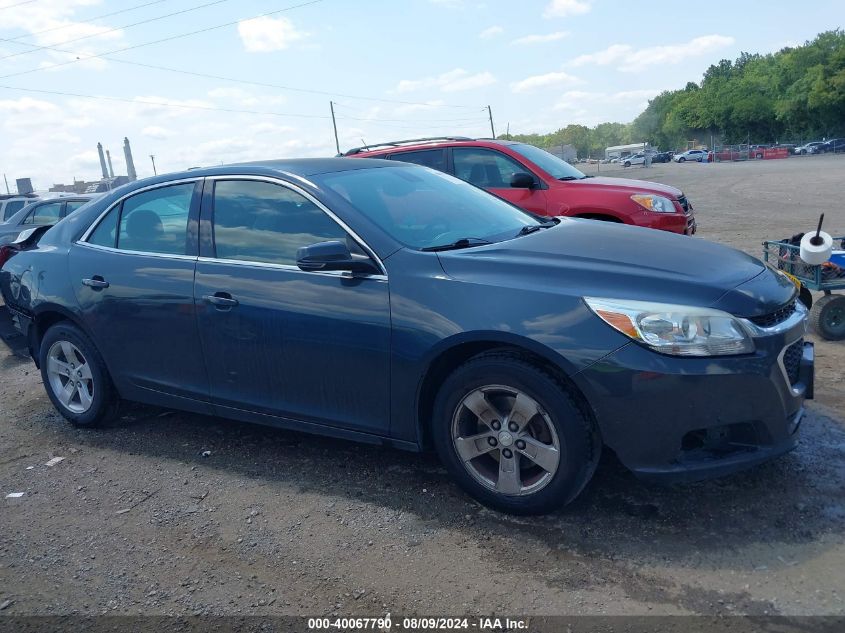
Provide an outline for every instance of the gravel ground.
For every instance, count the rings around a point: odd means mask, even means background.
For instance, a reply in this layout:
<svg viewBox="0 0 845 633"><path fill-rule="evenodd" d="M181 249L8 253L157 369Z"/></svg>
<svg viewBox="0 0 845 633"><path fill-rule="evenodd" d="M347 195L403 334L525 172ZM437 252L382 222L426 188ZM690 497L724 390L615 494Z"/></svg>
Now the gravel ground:
<svg viewBox="0 0 845 633"><path fill-rule="evenodd" d="M817 342L817 395L803 424L802 444L790 455L746 473L715 481L670 488L640 484L607 453L592 483L573 505L552 516L523 519L496 514L467 499L450 481L435 458L139 406L127 406L122 419L104 430L84 431L69 427L51 407L32 363L0 349L0 611L3 615L44 614L400 614L845 614L845 440L842 344ZM845 233L833 211L842 201L845 158L810 157L740 164L656 165L652 169L602 170L602 174L644 177L682 187L696 207L701 235L759 254L759 242L809 229L820 211L828 212L830 233Z"/></svg>

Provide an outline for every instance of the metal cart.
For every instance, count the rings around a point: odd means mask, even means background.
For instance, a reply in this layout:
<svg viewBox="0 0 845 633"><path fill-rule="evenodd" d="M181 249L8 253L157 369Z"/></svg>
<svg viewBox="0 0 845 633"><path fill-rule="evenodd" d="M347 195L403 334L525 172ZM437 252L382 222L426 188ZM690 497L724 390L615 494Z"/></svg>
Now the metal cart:
<svg viewBox="0 0 845 633"><path fill-rule="evenodd" d="M837 295L832 291L845 290L845 276L833 276L835 269L824 265L814 266L806 263L800 259L800 246L786 241L764 241L763 246L763 257L765 261L791 276L800 288L800 299L810 310L810 324L818 335L827 340L845 340L845 295ZM810 290L823 292L824 296L814 302ZM842 237L835 237L834 244L845 244Z"/></svg>

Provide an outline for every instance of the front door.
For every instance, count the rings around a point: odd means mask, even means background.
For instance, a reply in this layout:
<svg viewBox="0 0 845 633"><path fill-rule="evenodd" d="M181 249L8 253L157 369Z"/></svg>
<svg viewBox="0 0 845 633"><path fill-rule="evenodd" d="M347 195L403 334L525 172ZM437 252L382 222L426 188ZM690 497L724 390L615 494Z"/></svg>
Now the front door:
<svg viewBox="0 0 845 633"><path fill-rule="evenodd" d="M389 368L390 322L388 285L385 275L353 277L333 272L304 272L295 265L297 248L328 240L346 240L352 249L361 249L345 229L303 192L282 181L225 177L207 181L202 214L203 236L194 289L203 348L211 384L211 395L221 414L232 415L232 409L386 435L389 429Z"/></svg>
<svg viewBox="0 0 845 633"><path fill-rule="evenodd" d="M99 349L122 396L202 411L210 410L208 406L193 405L189 400L208 401L208 383L200 346L193 299L193 279L197 256L196 235L190 236L189 225L197 226L202 180L149 188L129 196L110 210L87 236L70 248L69 271L86 324L97 340Z"/></svg>
<svg viewBox="0 0 845 633"><path fill-rule="evenodd" d="M545 216L547 212L547 203L545 191L539 187L531 189L523 188L514 188L510 186L511 177L517 172L532 173L529 169L510 157L498 151L483 148L469 147L456 147L451 150L455 176L485 189L532 213Z"/></svg>

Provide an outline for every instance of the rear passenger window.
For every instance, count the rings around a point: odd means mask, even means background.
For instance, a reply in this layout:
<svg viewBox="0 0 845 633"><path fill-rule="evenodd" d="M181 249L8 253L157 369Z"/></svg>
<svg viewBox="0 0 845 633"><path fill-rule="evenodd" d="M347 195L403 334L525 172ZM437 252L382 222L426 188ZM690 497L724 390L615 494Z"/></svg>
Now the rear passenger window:
<svg viewBox="0 0 845 633"><path fill-rule="evenodd" d="M300 247L323 241L335 240L346 241L348 233L321 209L305 197L288 188L268 182L231 180L215 182L213 205L214 238L217 258L225 259L263 262L295 266L297 251Z"/></svg>
<svg viewBox="0 0 845 633"><path fill-rule="evenodd" d="M59 221L62 202L51 203L39 205L32 210L27 216L22 224L33 225L41 225L54 224Z"/></svg>
<svg viewBox="0 0 845 633"><path fill-rule="evenodd" d="M88 239L88 243L131 251L178 255L186 254L187 227L192 197L195 186L193 182L162 187L137 194L124 200L122 204L114 209L102 220Z"/></svg>
<svg viewBox="0 0 845 633"><path fill-rule="evenodd" d="M391 159L415 164L439 170L440 171L447 172L446 162L445 149L435 149L431 150L427 150L408 152L402 152L391 155Z"/></svg>

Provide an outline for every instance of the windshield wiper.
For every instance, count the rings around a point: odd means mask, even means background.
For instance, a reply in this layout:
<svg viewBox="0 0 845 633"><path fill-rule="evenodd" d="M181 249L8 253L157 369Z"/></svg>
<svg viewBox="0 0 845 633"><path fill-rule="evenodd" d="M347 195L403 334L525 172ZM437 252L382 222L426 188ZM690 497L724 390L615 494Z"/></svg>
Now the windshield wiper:
<svg viewBox="0 0 845 633"><path fill-rule="evenodd" d="M542 224L525 226L521 228L516 237L527 235L533 233L542 229L550 228L553 226L555 226L560 222L553 219L549 219L552 221L544 222Z"/></svg>
<svg viewBox="0 0 845 633"><path fill-rule="evenodd" d="M480 238L470 237L465 237L457 240L451 243L443 245L425 247L420 249L421 251L428 252L433 252L450 250L454 250L489 244L494 243Z"/></svg>
<svg viewBox="0 0 845 633"><path fill-rule="evenodd" d="M558 180L563 181L567 181L576 180L581 179L575 176L565 176L558 178Z"/></svg>

